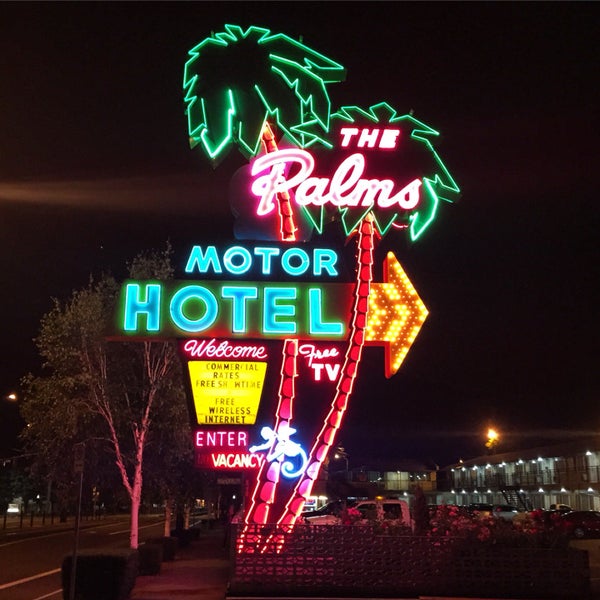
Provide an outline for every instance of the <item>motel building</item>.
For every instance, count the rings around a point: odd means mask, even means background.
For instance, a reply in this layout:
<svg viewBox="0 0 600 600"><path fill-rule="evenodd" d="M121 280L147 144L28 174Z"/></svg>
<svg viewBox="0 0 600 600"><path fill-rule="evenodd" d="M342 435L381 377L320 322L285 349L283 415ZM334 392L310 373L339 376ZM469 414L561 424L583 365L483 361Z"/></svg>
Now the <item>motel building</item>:
<svg viewBox="0 0 600 600"><path fill-rule="evenodd" d="M410 502L416 486L420 487L428 498L436 494L440 483L437 479L445 477L445 473L441 471L434 465L408 459L400 460L367 460L363 464L346 469L336 465L334 461L330 461L328 467L323 469L313 488L313 496L307 503L307 509L318 508L329 501L338 498L358 499L389 498L405 499Z"/></svg>
<svg viewBox="0 0 600 600"><path fill-rule="evenodd" d="M600 436L570 442L484 456L462 461L445 469L447 473L446 490L437 490L435 503L442 501L448 504L465 505L472 503L511 504L522 510L530 510L538 508L548 509L554 504L565 504L576 510L600 510Z"/></svg>
<svg viewBox="0 0 600 600"><path fill-rule="evenodd" d="M574 510L600 510L600 436L562 443L476 457L442 468L436 465L407 460L374 461L346 470L330 464L315 487L315 494L309 503L310 508L315 508L336 497L361 498L385 497L411 500L417 485L422 489L430 505L445 504L463 506L473 503L510 504L523 511L539 508L548 509L554 504L568 505Z"/></svg>

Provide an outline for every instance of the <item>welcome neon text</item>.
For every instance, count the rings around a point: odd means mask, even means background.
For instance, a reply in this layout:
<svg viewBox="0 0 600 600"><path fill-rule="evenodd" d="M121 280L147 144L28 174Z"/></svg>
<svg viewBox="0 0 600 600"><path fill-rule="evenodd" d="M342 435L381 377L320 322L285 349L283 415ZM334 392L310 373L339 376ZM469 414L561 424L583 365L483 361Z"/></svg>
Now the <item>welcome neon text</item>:
<svg viewBox="0 0 600 600"><path fill-rule="evenodd" d="M219 342L214 338L199 340L194 339L186 341L183 345L183 350L189 358L219 358L248 359L265 360L269 357L265 346L261 345L235 343L225 340Z"/></svg>

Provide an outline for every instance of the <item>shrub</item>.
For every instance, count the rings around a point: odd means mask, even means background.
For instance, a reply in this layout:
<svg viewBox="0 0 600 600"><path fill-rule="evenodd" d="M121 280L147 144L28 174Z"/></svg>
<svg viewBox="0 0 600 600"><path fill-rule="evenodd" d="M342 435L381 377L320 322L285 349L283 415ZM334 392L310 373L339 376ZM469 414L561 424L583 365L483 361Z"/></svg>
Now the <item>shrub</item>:
<svg viewBox="0 0 600 600"><path fill-rule="evenodd" d="M109 549L83 552L77 556L76 569L75 596L76 600L127 600L134 586L137 574L139 561L138 552L130 549L124 550ZM62 569L62 577L63 599L68 600L72 565L72 554L63 558Z"/></svg>
<svg viewBox="0 0 600 600"><path fill-rule="evenodd" d="M511 521L507 521L489 516L483 516L477 513L471 515L463 511L458 506L440 506L430 518L430 528L427 535L434 537L447 537L458 538L466 541L468 545L476 543L514 548L518 547L541 548L548 548L567 547L568 541L562 522L543 511L533 511L525 515L520 515Z"/></svg>
<svg viewBox="0 0 600 600"><path fill-rule="evenodd" d="M178 538L173 536L150 538L146 540L146 544L160 544L163 550L163 554L162 561L170 561L174 560L179 544Z"/></svg>
<svg viewBox="0 0 600 600"><path fill-rule="evenodd" d="M163 545L160 543L151 543L147 542L138 547L139 557L139 575L158 575L161 569L161 565L163 558Z"/></svg>
<svg viewBox="0 0 600 600"><path fill-rule="evenodd" d="M176 529L171 531L171 535L177 538L179 542L179 546L183 548L188 546L194 539L198 539L195 536L194 530L190 529Z"/></svg>

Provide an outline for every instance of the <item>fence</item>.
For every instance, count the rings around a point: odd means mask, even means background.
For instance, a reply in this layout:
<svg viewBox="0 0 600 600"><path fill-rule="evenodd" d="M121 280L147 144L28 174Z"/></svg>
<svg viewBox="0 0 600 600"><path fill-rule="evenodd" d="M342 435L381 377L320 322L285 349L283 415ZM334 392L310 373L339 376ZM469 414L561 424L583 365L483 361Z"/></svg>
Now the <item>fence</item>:
<svg viewBox="0 0 600 600"><path fill-rule="evenodd" d="M304 596L328 596L370 597L434 595L467 597L474 594L493 598L586 599L589 595L589 572L587 552L568 548L513 548L468 544L459 539L410 536L378 535L368 527L346 526L298 526L286 538L284 546L279 553L272 547L263 552L235 554L233 549L230 589L231 595ZM257 528L252 534L259 535L263 530Z"/></svg>

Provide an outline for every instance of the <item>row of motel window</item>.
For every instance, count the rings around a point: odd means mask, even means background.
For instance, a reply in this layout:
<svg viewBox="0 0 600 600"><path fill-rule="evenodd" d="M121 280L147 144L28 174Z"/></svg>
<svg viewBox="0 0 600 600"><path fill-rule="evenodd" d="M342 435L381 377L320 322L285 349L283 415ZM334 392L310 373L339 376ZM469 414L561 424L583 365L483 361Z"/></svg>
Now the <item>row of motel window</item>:
<svg viewBox="0 0 600 600"><path fill-rule="evenodd" d="M597 453L575 455L571 457L549 458L542 458L495 464L489 464L477 466L464 466L453 469L451 473L451 480L455 486L481 487L524 486L528 487L543 486L560 486L568 488L580 488L600 483L600 466Z"/></svg>
<svg viewBox="0 0 600 600"><path fill-rule="evenodd" d="M536 488L540 486L549 486L571 488L586 488L595 483L600 491L600 456L597 452L569 457L529 459L511 462L458 467L451 470L449 480L451 487L488 488L500 488L506 486L524 486L530 488ZM355 482L376 482L385 490L408 490L417 483L425 490L436 489L436 471L422 472L390 471L354 471L349 473L350 479Z"/></svg>

